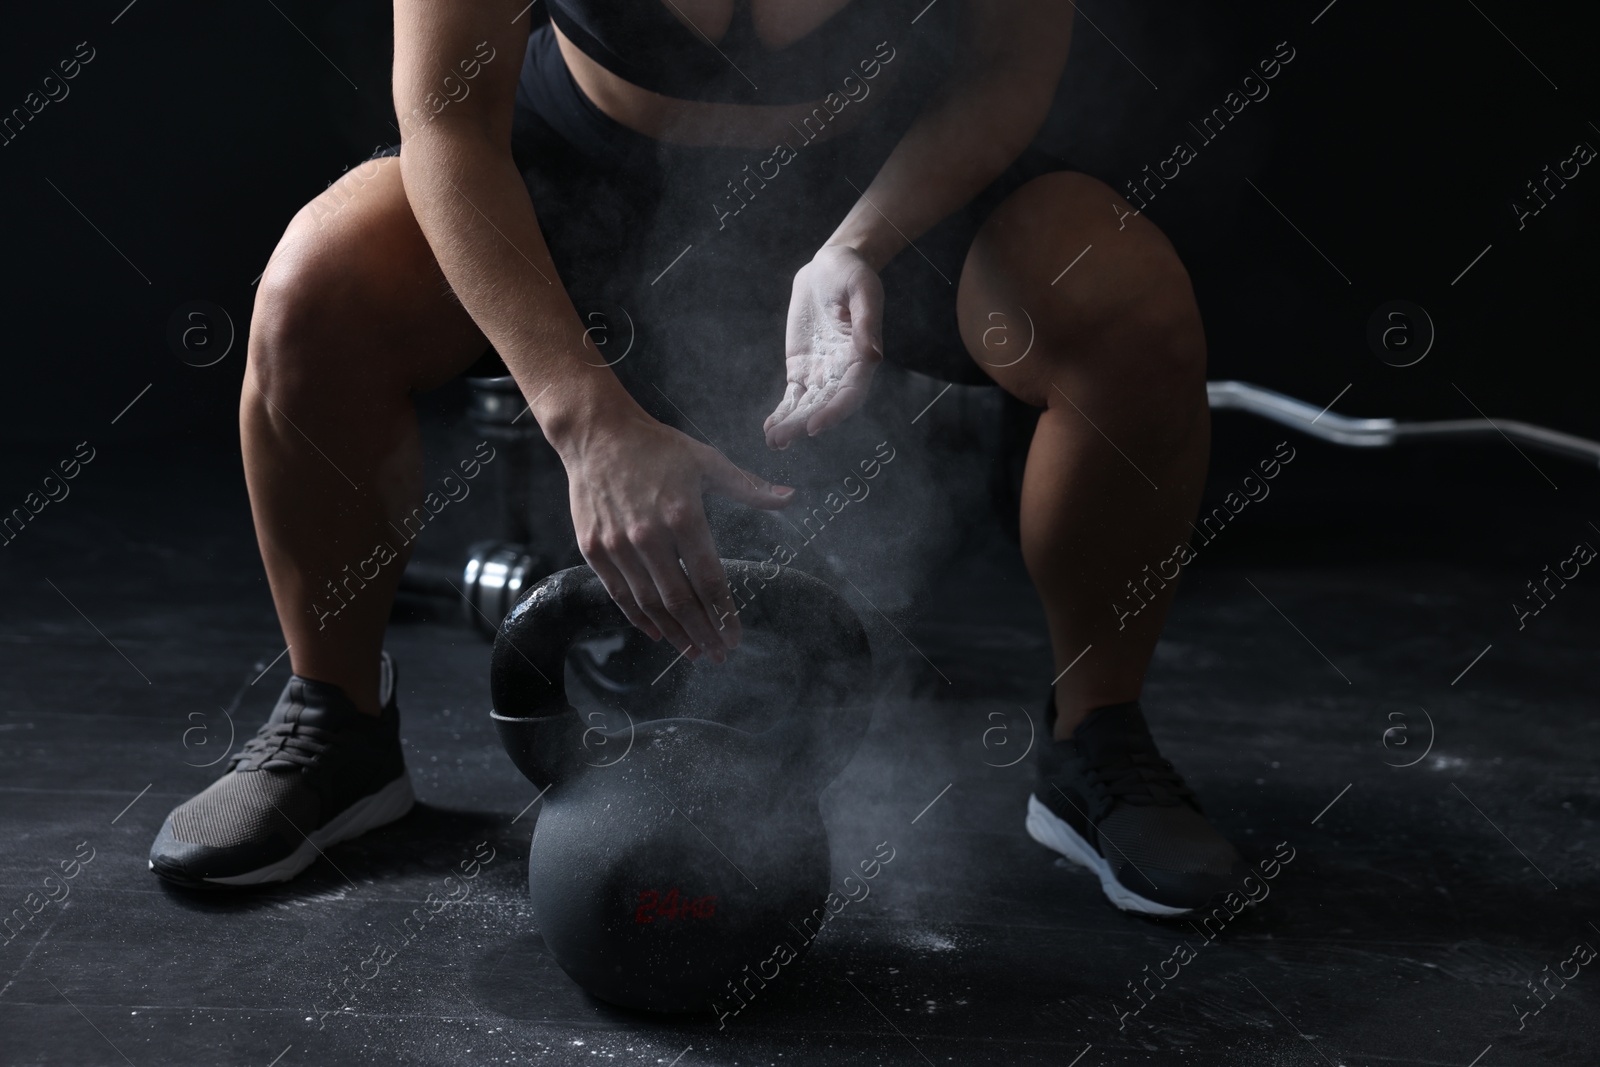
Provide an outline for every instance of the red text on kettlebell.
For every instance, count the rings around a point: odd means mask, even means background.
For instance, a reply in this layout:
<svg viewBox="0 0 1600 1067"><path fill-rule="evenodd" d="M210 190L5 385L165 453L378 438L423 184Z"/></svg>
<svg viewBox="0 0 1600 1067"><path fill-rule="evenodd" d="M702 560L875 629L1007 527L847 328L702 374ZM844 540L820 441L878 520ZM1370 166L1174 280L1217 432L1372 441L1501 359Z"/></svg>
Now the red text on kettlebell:
<svg viewBox="0 0 1600 1067"><path fill-rule="evenodd" d="M635 915L635 924L649 923L659 919L711 918L715 912L716 896L710 895L692 899L680 894L678 889L672 888L664 896L655 890L644 890L639 893L637 899L639 903Z"/></svg>

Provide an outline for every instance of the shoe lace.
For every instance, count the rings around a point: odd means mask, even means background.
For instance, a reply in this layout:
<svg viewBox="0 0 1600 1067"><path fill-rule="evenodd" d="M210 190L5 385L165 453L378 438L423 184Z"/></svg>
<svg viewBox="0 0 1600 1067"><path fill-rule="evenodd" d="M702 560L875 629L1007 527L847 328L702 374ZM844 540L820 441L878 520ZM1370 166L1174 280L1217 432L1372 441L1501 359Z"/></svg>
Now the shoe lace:
<svg viewBox="0 0 1600 1067"><path fill-rule="evenodd" d="M1117 761L1090 769L1092 779L1099 784L1107 802L1122 801L1135 806L1169 806L1187 802L1193 804L1195 795L1171 763L1154 751L1133 751L1122 753Z"/></svg>
<svg viewBox="0 0 1600 1067"><path fill-rule="evenodd" d="M312 766L320 755L326 751L332 738L332 731L321 727L293 722L269 722L261 727L230 761L230 770L243 765L248 769L258 768L270 759L281 759L304 766Z"/></svg>

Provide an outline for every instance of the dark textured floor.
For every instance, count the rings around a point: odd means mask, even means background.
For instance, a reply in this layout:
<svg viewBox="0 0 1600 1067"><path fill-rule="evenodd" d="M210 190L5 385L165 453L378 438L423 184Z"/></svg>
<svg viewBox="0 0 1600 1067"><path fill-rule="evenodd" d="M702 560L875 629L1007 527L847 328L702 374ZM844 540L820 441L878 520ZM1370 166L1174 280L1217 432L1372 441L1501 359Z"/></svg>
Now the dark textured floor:
<svg viewBox="0 0 1600 1067"><path fill-rule="evenodd" d="M401 664L403 737L422 804L406 820L336 849L291 886L239 899L171 891L146 871L145 852L166 811L210 781L231 729L253 730L283 684L284 663L245 685L281 648L254 550L235 458L204 449L109 450L0 557L6 605L0 629L0 893L14 926L0 951L0 1062L7 1064L618 1064L1007 1063L1055 1065L1595 1064L1600 1041L1600 975L1585 967L1541 1009L1526 985L1556 971L1580 941L1600 946L1600 785L1594 578L1580 577L1520 633L1507 603L1593 529L1553 502L1592 495L1592 473L1548 465L1565 492L1553 495L1514 455L1357 457L1298 441L1304 457L1192 567L1145 697L1157 733L1223 828L1253 857L1294 850L1268 897L1208 944L1190 927L1143 922L1110 909L1091 878L1031 843L1021 826L1029 760L1011 768L1051 674L1040 615L1014 550L999 534L975 535L928 576L899 633L858 598L879 655L881 701L866 745L823 799L839 869L888 840L897 851L865 899L827 928L789 982L769 988L721 1033L713 1023L665 1023L607 1009L578 992L548 958L525 901L531 790L497 746L487 716L486 644L449 618L397 623L388 645ZM494 852L465 898L403 942L397 926L465 858ZM1213 490L1226 487L1278 438L1230 423L1220 426ZM1141 1011L1127 990L1186 938L1198 953ZM366 975L349 1010L335 1013L329 988L352 974ZM6 459L5 485L26 485L44 453ZM856 539L841 534L829 563L848 576ZM395 952L375 976L368 960L379 941ZM907 537L940 521L902 518ZM46 883L74 855L73 879Z"/></svg>

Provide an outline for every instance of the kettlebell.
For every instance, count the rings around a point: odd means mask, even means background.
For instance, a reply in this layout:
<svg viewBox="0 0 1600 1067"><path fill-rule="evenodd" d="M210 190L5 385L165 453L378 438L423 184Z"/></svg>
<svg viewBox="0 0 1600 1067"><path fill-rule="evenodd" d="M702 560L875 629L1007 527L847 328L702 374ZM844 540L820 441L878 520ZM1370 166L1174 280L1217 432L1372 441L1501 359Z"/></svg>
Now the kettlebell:
<svg viewBox="0 0 1600 1067"><path fill-rule="evenodd" d="M491 665L492 719L514 764L541 792L542 803L529 853L529 889L535 921L555 961L585 992L614 1005L659 1012L708 1011L785 941L791 963L809 943L799 924L824 906L830 875L829 841L818 807L819 792L845 768L870 722L871 654L864 627L846 602L827 585L798 571L741 560L722 560L730 584L740 595L744 641L724 665L678 663L672 670L715 680L725 693L717 708L677 708L681 713L605 730L587 721L567 702L563 667L573 642L627 629L630 625L587 565L557 572L536 585L511 609L496 639ZM752 645L778 652L756 675L741 675L741 658ZM787 694L769 684L776 676L790 679ZM696 685L688 682L681 703L693 701Z"/></svg>

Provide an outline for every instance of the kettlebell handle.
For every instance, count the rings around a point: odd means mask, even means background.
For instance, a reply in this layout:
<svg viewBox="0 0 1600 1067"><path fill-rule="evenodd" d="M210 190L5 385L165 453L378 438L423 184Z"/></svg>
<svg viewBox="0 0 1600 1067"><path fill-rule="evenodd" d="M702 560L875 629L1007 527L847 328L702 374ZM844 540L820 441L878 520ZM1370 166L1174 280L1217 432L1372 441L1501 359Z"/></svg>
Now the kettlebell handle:
<svg viewBox="0 0 1600 1067"><path fill-rule="evenodd" d="M509 612L497 635L491 662L492 715L503 744L520 771L541 790L565 780L580 768L584 723L567 699L564 683L564 661L572 645L583 637L616 631L630 625L592 570L586 565L559 571L534 586ZM796 647L806 666L800 678L802 705L817 708L865 703L871 688L870 648L864 626L843 598L826 584L799 571L742 560L722 560L730 586L741 597L740 621L745 630L763 629Z"/></svg>

